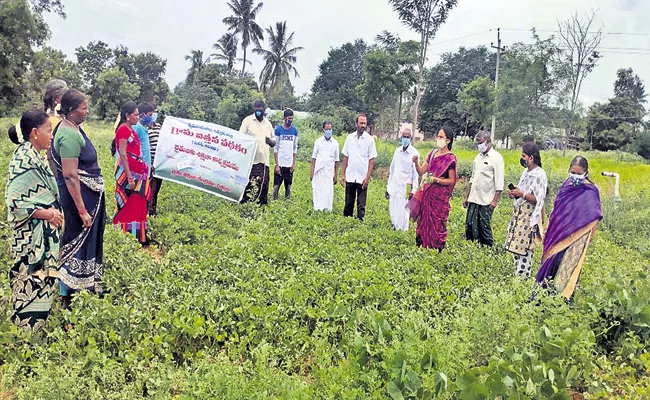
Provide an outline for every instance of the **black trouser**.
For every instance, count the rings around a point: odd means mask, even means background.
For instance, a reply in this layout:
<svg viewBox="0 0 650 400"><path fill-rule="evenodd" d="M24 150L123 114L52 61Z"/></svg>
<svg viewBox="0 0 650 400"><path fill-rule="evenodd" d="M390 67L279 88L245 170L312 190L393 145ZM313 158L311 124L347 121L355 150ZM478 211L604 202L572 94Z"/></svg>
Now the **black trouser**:
<svg viewBox="0 0 650 400"><path fill-rule="evenodd" d="M249 183L242 198L241 203L245 203L252 200L254 201L258 201L260 205L264 205L268 204L268 193L270 177L269 176L269 167L263 163L253 164L251 171Z"/></svg>
<svg viewBox="0 0 650 400"><path fill-rule="evenodd" d="M162 179L151 176L150 179L150 186L152 194L151 200L148 203L148 214L151 216L155 216L157 213L157 197L162 185Z"/></svg>
<svg viewBox="0 0 650 400"><path fill-rule="evenodd" d="M491 247L494 245L492 229L491 228L491 222L493 211L489 205L480 205L473 203L469 203L467 211L466 224L465 222L466 239L472 241L478 241L483 245Z"/></svg>
<svg viewBox="0 0 650 400"><path fill-rule="evenodd" d="M274 191L273 193L274 199L277 199L279 188L284 182L285 193L285 197L290 197L292 181L293 181L293 174L290 167L280 167L280 174L277 173L277 169L274 175Z"/></svg>
<svg viewBox="0 0 650 400"><path fill-rule="evenodd" d="M346 182L345 195L345 199L344 216L349 217L353 216L354 206L355 198L357 202L357 218L362 221L365 215L367 192L368 188L363 188L361 183L352 183Z"/></svg>

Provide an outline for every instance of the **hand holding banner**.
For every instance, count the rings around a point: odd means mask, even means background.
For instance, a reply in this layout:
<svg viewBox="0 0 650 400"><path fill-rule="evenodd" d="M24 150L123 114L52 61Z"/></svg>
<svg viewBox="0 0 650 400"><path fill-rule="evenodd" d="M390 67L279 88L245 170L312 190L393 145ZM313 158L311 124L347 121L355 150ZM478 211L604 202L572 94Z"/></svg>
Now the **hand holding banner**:
<svg viewBox="0 0 650 400"><path fill-rule="evenodd" d="M240 201L246 188L256 151L257 143L255 139L229 128L215 124L199 121L183 119L167 116L161 128L154 164L154 176L211 193L231 201Z"/></svg>

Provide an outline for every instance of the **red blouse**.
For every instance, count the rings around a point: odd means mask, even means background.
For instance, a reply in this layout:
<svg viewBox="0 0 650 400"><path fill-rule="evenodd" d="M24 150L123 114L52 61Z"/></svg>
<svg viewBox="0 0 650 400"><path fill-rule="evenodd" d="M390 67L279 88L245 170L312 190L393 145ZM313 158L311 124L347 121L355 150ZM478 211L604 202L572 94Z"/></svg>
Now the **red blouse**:
<svg viewBox="0 0 650 400"><path fill-rule="evenodd" d="M127 156L129 164L129 169L134 173L143 174L147 174L147 167L142 158L141 147L140 141L138 135L132 128L125 124L123 124L117 128L116 135L115 134L116 146L119 152L119 144L120 140L127 140Z"/></svg>

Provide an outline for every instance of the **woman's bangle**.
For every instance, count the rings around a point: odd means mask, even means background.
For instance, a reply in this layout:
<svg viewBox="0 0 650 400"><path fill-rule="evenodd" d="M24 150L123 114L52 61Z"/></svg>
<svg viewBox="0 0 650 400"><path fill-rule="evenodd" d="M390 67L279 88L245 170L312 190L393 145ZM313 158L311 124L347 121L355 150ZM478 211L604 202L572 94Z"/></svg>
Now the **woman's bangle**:
<svg viewBox="0 0 650 400"><path fill-rule="evenodd" d="M87 213L87 210L84 208L83 208L79 210L78 211L79 216L83 215Z"/></svg>

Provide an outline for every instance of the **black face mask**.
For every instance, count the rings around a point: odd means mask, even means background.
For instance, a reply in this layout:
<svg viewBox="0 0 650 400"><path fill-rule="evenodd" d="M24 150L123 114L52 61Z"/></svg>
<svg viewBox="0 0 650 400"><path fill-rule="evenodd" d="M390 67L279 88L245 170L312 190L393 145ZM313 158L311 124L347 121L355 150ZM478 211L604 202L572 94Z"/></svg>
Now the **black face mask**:
<svg viewBox="0 0 650 400"><path fill-rule="evenodd" d="M528 164L526 160L524 158L520 158L520 163L524 168L528 168Z"/></svg>
<svg viewBox="0 0 650 400"><path fill-rule="evenodd" d="M258 110L255 113L255 117L256 117L258 121L262 121L262 120L264 116L263 112Z"/></svg>

